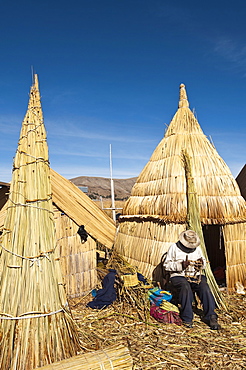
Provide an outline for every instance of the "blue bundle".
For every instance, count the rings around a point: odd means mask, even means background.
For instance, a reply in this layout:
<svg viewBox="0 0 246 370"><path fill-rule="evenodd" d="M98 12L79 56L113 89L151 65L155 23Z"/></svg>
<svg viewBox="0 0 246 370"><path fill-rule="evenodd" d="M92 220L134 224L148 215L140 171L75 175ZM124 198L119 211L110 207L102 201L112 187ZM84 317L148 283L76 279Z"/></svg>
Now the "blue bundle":
<svg viewBox="0 0 246 370"><path fill-rule="evenodd" d="M155 288L149 289L148 292L148 297L151 303L152 304L154 304L159 307L163 300L170 301L171 301L172 297L172 295L170 292L159 289L161 288L156 287Z"/></svg>

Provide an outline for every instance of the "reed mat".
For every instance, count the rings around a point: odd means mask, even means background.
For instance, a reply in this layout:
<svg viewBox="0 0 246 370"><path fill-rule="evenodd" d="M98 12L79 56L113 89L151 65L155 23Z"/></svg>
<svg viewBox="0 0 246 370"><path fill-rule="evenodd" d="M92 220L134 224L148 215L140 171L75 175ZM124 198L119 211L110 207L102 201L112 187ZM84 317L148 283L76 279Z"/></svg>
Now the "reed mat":
<svg viewBox="0 0 246 370"><path fill-rule="evenodd" d="M213 331L206 324L202 322L199 316L199 310L194 316L194 327L190 329L172 324L165 324L159 323L150 316L145 315L143 309L134 304L134 300L118 300L104 310L94 310L85 306L93 298L90 294L81 299L74 299L70 301L74 319L78 326L79 335L85 352L107 348L108 346L120 344L124 345L128 348L133 359L133 370L140 370L153 369L157 370L172 369L187 369L191 370L204 369L208 370L223 369L241 370L246 368L246 319L245 315L246 305L246 296L235 294L229 295L223 292L229 311L217 310L219 322L222 326L221 331ZM129 296L134 288L128 290Z"/></svg>

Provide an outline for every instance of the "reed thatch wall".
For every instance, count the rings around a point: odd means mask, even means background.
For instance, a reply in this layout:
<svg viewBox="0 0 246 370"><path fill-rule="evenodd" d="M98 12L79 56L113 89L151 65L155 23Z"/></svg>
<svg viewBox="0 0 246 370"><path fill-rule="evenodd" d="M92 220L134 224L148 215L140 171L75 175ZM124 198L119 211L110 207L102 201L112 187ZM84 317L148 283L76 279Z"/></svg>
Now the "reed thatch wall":
<svg viewBox="0 0 246 370"><path fill-rule="evenodd" d="M246 236L246 223L239 223L237 224L228 224L223 227L223 232L225 245L226 259L226 269L227 281L229 280L228 286L230 289L235 287L236 283L239 282L246 287L246 242L245 244Z"/></svg>
<svg viewBox="0 0 246 370"><path fill-rule="evenodd" d="M140 272L149 278L152 278L153 271L160 261L162 256L168 249L170 245L170 240L172 243L176 242L180 233L185 230L185 224L166 224L157 220L140 220L136 219L131 221L121 223L117 237L115 249L119 253L124 256L131 265L137 266Z"/></svg>
<svg viewBox="0 0 246 370"><path fill-rule="evenodd" d="M180 93L179 108L170 123L164 137L154 151L149 161L140 174L124 207L120 221L120 225L114 248L143 269L149 278L161 253L158 249L158 244L165 243L166 247L160 251L166 250L170 244L177 241L178 231L172 232L173 224L178 225L176 230L186 229L187 217L187 189L183 156L184 151L189 155L200 214L201 225L223 225L240 223L244 228L246 220L246 203L240 192L238 185L232 175L230 170L218 153L213 145L204 134L197 120L189 107L185 86L181 84ZM236 264L246 263L246 256L235 250L236 256ZM232 287L234 280L232 269L227 273L227 284ZM242 235L242 241L238 249L246 249L246 237ZM160 221L158 243L156 241L156 225ZM137 223L141 224L141 229L134 227ZM228 233L226 228L224 234ZM239 238L236 233L235 238Z"/></svg>
<svg viewBox="0 0 246 370"><path fill-rule="evenodd" d="M77 232L78 230L78 225L65 214L55 207L54 208L54 215L56 232L57 246L57 251L61 264L62 275L64 280L66 292L68 297L71 298L79 297L91 291L97 285L97 270L96 253L97 243L92 237L88 236L86 242L82 243L80 237Z"/></svg>

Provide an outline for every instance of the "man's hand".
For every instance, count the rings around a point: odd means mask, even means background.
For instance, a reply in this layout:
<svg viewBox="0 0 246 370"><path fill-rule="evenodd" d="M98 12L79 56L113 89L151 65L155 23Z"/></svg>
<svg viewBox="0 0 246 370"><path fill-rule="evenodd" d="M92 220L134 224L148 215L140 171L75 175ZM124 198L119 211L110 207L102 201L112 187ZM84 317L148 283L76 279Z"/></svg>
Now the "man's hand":
<svg viewBox="0 0 246 370"><path fill-rule="evenodd" d="M182 262L182 269L184 270L190 265L190 261L189 260L185 260L183 261Z"/></svg>
<svg viewBox="0 0 246 370"><path fill-rule="evenodd" d="M203 260L204 259L200 258L194 262L194 267L197 271L201 269L203 266Z"/></svg>

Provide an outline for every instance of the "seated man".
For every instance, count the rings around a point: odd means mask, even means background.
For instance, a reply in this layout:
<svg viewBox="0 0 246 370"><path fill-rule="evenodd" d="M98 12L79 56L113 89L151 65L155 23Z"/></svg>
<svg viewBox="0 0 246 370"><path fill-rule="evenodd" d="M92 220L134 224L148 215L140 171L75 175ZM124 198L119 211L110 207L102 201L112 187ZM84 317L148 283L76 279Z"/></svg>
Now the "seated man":
<svg viewBox="0 0 246 370"><path fill-rule="evenodd" d="M220 326L217 321L217 315L215 312L215 301L213 296L207 283L206 277L200 272L206 266L206 261L199 246L200 242L199 236L193 230L186 230L180 234L178 242L171 245L168 250L164 264L164 268L170 272L170 279L173 286L177 289L179 297L179 302L181 305L180 316L185 326L191 328L193 323L193 315L192 304L194 296L192 292L196 292L202 303L204 316L203 321L209 325L211 329L218 330Z"/></svg>

